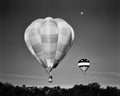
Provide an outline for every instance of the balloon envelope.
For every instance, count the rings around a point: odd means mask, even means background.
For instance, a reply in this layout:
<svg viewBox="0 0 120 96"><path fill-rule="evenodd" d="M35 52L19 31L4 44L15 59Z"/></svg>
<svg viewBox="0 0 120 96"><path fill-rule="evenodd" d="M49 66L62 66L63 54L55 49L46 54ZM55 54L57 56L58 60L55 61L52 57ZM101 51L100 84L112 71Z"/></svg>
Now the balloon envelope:
<svg viewBox="0 0 120 96"><path fill-rule="evenodd" d="M90 61L89 60L84 58L85 59L80 59L78 62L78 67L84 72L86 72L90 66Z"/></svg>
<svg viewBox="0 0 120 96"><path fill-rule="evenodd" d="M72 44L74 39L74 33L73 29L67 22L62 19L58 18L54 19L52 17L48 17L44 19L38 19L34 21L29 25L25 31L24 37L25 41L26 44L28 48L33 55L40 63L44 68L48 70L48 74L53 68L56 68L59 63L64 57L66 55Z"/></svg>

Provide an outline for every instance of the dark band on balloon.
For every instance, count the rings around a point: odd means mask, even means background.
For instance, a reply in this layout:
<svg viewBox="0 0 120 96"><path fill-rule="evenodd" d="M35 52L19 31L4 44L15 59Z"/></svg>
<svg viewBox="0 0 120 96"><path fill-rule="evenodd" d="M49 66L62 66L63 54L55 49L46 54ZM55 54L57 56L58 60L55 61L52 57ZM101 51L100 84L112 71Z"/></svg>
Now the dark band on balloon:
<svg viewBox="0 0 120 96"><path fill-rule="evenodd" d="M47 59L55 59L56 51L45 51L45 55Z"/></svg>
<svg viewBox="0 0 120 96"><path fill-rule="evenodd" d="M46 59L54 60L55 59L55 55L48 55L47 54Z"/></svg>
<svg viewBox="0 0 120 96"><path fill-rule="evenodd" d="M32 45L32 47L35 53L38 53L42 51L41 44L39 42L38 44Z"/></svg>
<svg viewBox="0 0 120 96"><path fill-rule="evenodd" d="M41 41L44 43L57 43L58 39L58 34L53 34L55 35L51 34L53 35L41 35Z"/></svg>
<svg viewBox="0 0 120 96"><path fill-rule="evenodd" d="M91 62L87 59L82 59L77 63L81 63L86 62L90 63Z"/></svg>
<svg viewBox="0 0 120 96"><path fill-rule="evenodd" d="M79 65L79 67L89 67L91 65Z"/></svg>
<svg viewBox="0 0 120 96"><path fill-rule="evenodd" d="M56 51L45 51L45 54L48 55L55 55L56 53Z"/></svg>

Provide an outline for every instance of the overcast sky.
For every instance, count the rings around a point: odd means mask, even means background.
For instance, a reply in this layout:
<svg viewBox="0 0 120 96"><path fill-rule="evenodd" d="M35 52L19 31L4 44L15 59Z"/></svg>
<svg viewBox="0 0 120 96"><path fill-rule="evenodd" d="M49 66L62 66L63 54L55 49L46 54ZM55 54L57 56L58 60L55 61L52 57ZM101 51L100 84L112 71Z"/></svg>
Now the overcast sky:
<svg viewBox="0 0 120 96"><path fill-rule="evenodd" d="M97 82L104 86L107 85L115 85L120 86L120 6L119 8L120 3L119 0L1 0L0 3L0 81L5 82L9 82L16 85L20 85L25 84L29 86L33 85L42 86L53 86L70 87L76 84L89 84L87 83ZM27 48L24 41L24 34L25 30L30 23L34 20L40 18L45 18L49 16L55 18L61 18L67 21L73 28L75 32L75 40L72 47L64 59L60 63L57 68L53 70L53 83L51 84L48 83L48 75L44 69L39 63L32 55ZM80 69L77 66L77 62L82 58L88 58L91 62L91 66L88 70L86 76L84 76ZM83 14L79 13L83 12Z"/></svg>

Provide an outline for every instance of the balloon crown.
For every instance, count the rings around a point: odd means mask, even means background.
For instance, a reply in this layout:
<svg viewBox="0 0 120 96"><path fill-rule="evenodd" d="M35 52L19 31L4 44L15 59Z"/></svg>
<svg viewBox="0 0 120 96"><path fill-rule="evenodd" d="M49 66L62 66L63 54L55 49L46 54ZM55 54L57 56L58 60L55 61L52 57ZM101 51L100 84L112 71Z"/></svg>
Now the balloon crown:
<svg viewBox="0 0 120 96"><path fill-rule="evenodd" d="M82 59L81 59L77 62L80 63L85 62L89 62L90 64L90 61L88 59L84 58Z"/></svg>

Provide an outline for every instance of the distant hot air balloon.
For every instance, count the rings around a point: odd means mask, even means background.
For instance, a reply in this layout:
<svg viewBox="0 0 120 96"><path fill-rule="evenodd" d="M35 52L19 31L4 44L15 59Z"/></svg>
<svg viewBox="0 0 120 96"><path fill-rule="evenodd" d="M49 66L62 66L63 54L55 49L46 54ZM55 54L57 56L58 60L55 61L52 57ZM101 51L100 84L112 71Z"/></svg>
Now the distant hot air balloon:
<svg viewBox="0 0 120 96"><path fill-rule="evenodd" d="M84 76L86 72L90 66L90 61L89 60L84 58L85 59L80 59L78 62L78 66L82 71L83 73L84 71Z"/></svg>
<svg viewBox="0 0 120 96"><path fill-rule="evenodd" d="M38 19L34 21L29 25L25 31L24 37L25 41L26 44L28 48L32 54L42 65L47 71L49 75L49 82L52 82L52 75L51 73L52 69L56 68L59 63L64 57L65 56L72 45L74 38L74 33L73 29L67 22L62 19L58 18L53 19L52 17L48 17L44 19Z"/></svg>

